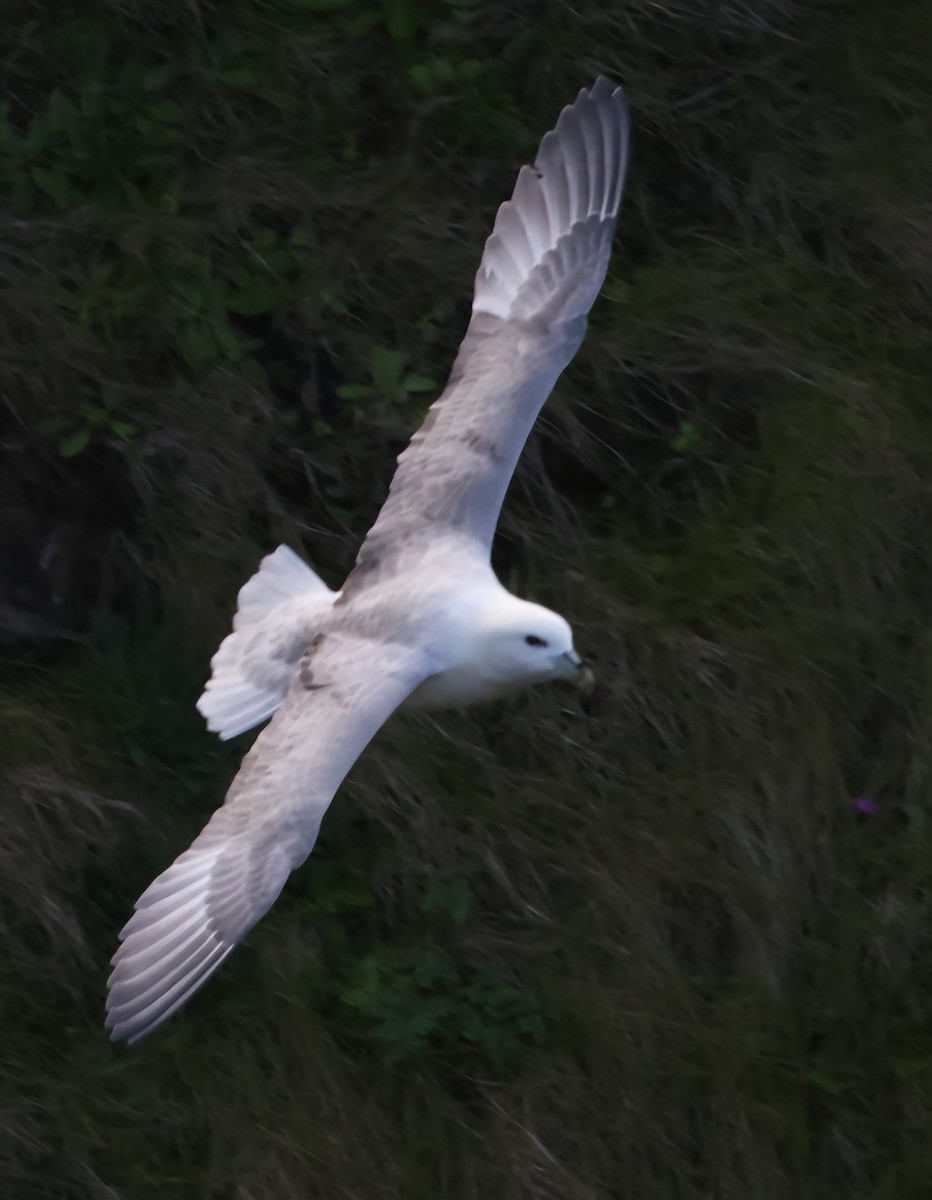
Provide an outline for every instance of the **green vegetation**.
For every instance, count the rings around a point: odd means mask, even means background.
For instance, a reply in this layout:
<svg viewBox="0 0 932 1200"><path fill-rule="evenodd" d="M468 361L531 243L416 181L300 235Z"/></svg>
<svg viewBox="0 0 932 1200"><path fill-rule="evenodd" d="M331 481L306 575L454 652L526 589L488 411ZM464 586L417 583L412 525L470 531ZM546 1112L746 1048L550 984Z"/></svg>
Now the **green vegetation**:
<svg viewBox="0 0 932 1200"><path fill-rule="evenodd" d="M932 450L930 10L918 0L832 0L820 5L497 0L9 0L4 10L0 120L0 625L0 861L2 914L0 1192L13 1200L308 1200L312 1197L537 1200L922 1200L932 1191ZM530 442L504 512L495 561L507 584L568 614L602 681L589 714L556 688L487 711L397 722L379 736L328 815L320 845L266 920L183 1015L133 1052L109 1044L102 1026L107 962L137 894L189 841L222 796L249 739L219 744L193 708L236 595L263 552L286 540L338 584L384 496L395 458L453 362L484 237L517 172L559 111L600 70L626 85L636 118L635 152L616 254L586 342ZM876 798L874 816L853 811L859 794Z"/></svg>

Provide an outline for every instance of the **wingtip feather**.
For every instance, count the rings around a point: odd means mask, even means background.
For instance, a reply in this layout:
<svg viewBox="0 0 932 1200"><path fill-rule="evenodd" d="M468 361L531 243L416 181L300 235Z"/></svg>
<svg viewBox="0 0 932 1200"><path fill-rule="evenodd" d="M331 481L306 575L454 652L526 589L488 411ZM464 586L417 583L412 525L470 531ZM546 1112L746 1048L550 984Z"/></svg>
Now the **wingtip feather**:
<svg viewBox="0 0 932 1200"><path fill-rule="evenodd" d="M544 135L534 166L521 167L511 200L501 206L476 276L473 311L502 319L531 318L555 303L554 320L569 320L587 313L602 283L623 189L629 137L629 113L623 90L600 75L591 88L582 88L575 102L562 110L553 130ZM546 271L548 265L557 269L556 285ZM597 235L590 227L596 217ZM534 261L528 262L527 247Z"/></svg>

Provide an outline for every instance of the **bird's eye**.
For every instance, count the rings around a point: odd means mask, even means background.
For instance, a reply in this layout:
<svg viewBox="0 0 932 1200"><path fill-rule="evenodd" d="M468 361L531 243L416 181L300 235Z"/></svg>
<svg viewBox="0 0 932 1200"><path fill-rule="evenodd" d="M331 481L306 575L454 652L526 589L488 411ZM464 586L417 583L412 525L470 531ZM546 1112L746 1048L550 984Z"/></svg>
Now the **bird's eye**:
<svg viewBox="0 0 932 1200"><path fill-rule="evenodd" d="M546 647L547 643L546 640L532 634L530 634L525 637L525 641L529 646L540 647Z"/></svg>

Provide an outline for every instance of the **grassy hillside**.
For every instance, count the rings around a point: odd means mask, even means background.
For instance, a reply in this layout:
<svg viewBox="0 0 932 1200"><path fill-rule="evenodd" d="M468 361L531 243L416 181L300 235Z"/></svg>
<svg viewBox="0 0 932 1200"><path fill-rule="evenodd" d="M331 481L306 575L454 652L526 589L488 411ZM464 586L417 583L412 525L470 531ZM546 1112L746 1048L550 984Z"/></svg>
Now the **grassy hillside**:
<svg viewBox="0 0 932 1200"><path fill-rule="evenodd" d="M0 116L0 959L0 1192L13 1200L389 1200L926 1200L932 1177L932 441L930 15L920 0L714 3L493 0L7 0ZM396 722L379 737L329 813L320 845L273 911L187 1011L136 1050L111 1046L102 1027L107 962L137 894L191 839L223 795L250 737L221 746L193 708L239 587L264 553L286 540L338 585L384 496L396 456L444 380L466 323L473 275L496 208L564 104L601 71L626 86L636 120L634 155L616 253L586 341L530 441L505 508L494 561L508 586L567 614L602 683L590 712L557 688L480 712Z"/></svg>

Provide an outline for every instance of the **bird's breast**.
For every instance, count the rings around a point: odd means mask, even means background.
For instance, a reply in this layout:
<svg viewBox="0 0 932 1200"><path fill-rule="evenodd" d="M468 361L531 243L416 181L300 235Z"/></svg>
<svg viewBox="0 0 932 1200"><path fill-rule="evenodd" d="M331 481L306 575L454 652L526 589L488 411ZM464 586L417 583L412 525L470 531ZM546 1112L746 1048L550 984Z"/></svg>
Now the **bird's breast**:
<svg viewBox="0 0 932 1200"><path fill-rule="evenodd" d="M465 666L456 666L432 675L421 683L401 706L406 709L428 709L459 708L498 698L510 689L482 674L473 667Z"/></svg>

